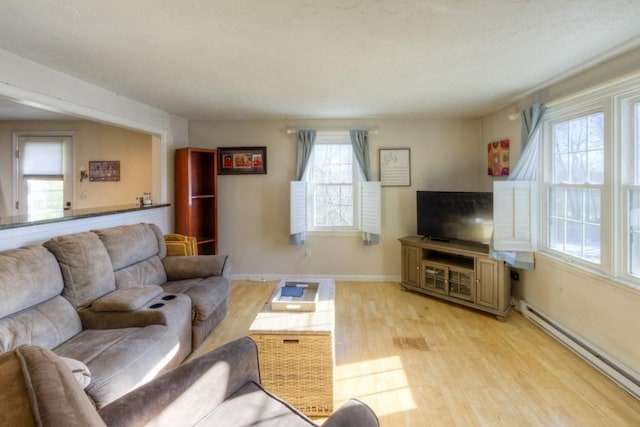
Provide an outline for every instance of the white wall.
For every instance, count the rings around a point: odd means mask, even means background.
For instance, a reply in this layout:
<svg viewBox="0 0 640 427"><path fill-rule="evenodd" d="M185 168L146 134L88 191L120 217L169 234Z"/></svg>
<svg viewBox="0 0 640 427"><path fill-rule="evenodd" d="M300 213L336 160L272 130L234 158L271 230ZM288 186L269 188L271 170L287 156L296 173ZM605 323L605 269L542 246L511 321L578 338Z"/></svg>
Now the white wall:
<svg viewBox="0 0 640 427"><path fill-rule="evenodd" d="M543 312L559 321L563 326L575 332L636 371L640 374L640 341L637 336L640 323L640 290L619 284L611 280L568 265L550 257L536 254L534 270L521 270L520 281L513 285L513 296L527 301ZM522 108L534 101L545 103L559 99L632 73L640 73L640 48L630 53L572 78L539 91L520 101L517 106L510 106L483 119L482 140L486 142L505 136L510 137L512 144L511 164L515 165L520 153L520 121L509 121L508 117L516 107Z"/></svg>
<svg viewBox="0 0 640 427"><path fill-rule="evenodd" d="M486 147L479 144L481 136L480 120L362 120L251 121L190 121L189 132L190 145L194 147L213 148L223 146L267 146L267 175L222 175L218 179L219 196L220 252L232 255L234 277L278 277L282 275L329 275L340 278L379 280L388 279L398 280L400 276L400 246L397 238L416 233L415 193L417 189L482 191L490 190L490 182L486 177ZM294 177L296 149L295 135L286 133L286 128L323 130L378 129L378 134L370 136L372 177L379 180L378 148L407 147L411 149L411 187L383 187L383 228L380 246L361 246L359 234L347 237L329 236L309 236L305 247L289 246L289 183ZM305 249L311 250L310 256L305 256Z"/></svg>
<svg viewBox="0 0 640 427"><path fill-rule="evenodd" d="M152 154L154 161L152 166L154 202L171 202L173 198L173 173L168 170L173 168L173 151L175 147L186 146L188 142L188 122L184 119L151 107L70 76L66 75L0 49L0 94L18 101L90 120L94 120L152 134ZM158 218L164 231L172 231L173 209L161 209L162 215ZM32 234L31 241L45 240L52 231L48 230L41 237ZM15 230L0 230L0 240L15 233ZM103 217L104 224L113 224L113 218ZM85 227L98 228L101 220L99 221ZM68 229L69 224L59 224L60 230Z"/></svg>

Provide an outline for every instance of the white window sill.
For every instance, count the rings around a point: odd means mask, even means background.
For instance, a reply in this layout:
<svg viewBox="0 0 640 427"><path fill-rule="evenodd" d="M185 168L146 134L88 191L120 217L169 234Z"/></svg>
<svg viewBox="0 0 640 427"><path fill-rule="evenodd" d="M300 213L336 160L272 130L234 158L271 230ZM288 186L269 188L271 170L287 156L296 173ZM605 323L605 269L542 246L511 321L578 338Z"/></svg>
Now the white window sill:
<svg viewBox="0 0 640 427"><path fill-rule="evenodd" d="M308 231L307 234L308 237L314 237L312 236L323 237L361 237L362 232L355 230L316 230L312 231Z"/></svg>

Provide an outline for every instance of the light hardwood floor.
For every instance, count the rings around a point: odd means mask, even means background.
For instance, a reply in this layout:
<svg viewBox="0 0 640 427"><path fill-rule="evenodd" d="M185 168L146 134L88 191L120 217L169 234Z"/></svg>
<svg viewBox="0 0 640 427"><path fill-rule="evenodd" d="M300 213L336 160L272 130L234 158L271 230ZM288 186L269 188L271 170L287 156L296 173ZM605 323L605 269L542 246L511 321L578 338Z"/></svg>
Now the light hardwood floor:
<svg viewBox="0 0 640 427"><path fill-rule="evenodd" d="M411 292L402 291L396 282L336 282L336 347L335 394L337 407L351 397L365 401L377 414L383 427L414 426L640 426L640 403L541 330L513 310L506 323L497 322L495 317ZM234 281L228 315L223 322L191 357L197 356L224 343L247 334L249 326L274 289L276 282L256 282Z"/></svg>

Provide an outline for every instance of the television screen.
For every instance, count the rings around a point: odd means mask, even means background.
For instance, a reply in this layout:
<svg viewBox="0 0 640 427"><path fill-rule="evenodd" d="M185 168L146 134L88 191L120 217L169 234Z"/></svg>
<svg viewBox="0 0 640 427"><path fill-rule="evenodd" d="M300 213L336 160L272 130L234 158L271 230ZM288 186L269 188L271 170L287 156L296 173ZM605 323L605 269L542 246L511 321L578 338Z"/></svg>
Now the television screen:
<svg viewBox="0 0 640 427"><path fill-rule="evenodd" d="M452 192L430 191L417 191L417 233L433 240L441 240L446 241L457 240L488 244L493 230L493 194L489 192Z"/></svg>

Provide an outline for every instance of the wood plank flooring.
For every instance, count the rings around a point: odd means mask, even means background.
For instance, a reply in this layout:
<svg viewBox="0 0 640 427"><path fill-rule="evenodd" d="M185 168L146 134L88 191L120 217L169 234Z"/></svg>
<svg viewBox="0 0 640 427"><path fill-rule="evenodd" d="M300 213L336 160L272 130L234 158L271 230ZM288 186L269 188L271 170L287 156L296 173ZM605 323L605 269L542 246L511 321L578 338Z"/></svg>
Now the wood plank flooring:
<svg viewBox="0 0 640 427"><path fill-rule="evenodd" d="M336 357L335 386L336 408L352 396L366 402L377 414L383 427L417 426L640 426L640 403L514 310L505 323L498 322L493 316L414 293L401 290L396 282L336 282ZM234 281L228 316L195 353L194 357L233 339L246 335L251 323L274 289L276 282L256 282Z"/></svg>

